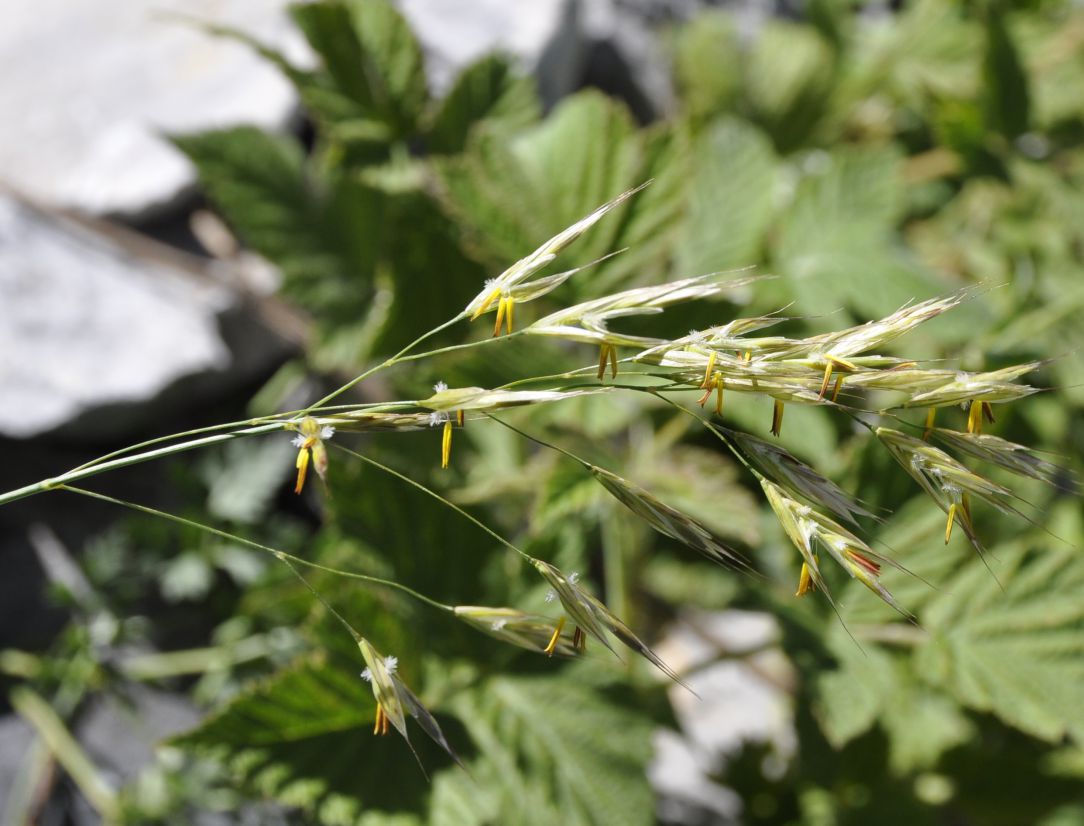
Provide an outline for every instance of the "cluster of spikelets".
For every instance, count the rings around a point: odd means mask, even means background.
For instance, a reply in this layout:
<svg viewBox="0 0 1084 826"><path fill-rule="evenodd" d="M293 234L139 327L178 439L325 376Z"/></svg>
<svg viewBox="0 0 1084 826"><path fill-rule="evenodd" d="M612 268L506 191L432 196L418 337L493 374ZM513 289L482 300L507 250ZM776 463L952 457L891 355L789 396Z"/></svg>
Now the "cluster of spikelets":
<svg viewBox="0 0 1084 826"><path fill-rule="evenodd" d="M994 421L993 407L1038 392L1017 380L1041 365L1035 362L990 372L965 372L930 366L877 351L967 299L965 293L910 304L882 319L835 332L794 339L763 332L786 320L781 314L736 319L671 340L611 331L610 323L625 317L660 313L673 304L722 297L763 277L731 272L706 274L657 286L635 288L564 308L516 330L516 308L554 290L585 267L546 276L538 275L561 251L639 190L624 193L557 235L488 283L455 319L475 319L495 311L494 337L503 333L551 337L598 347L598 362L572 384L541 390L451 388L439 383L429 398L291 420L284 425L297 432L299 492L310 460L323 479L328 467L324 443L337 432L402 431L441 428L441 466L449 465L453 431L473 419L484 419L508 407L555 402L587 394L618 392L604 377L617 378L620 365L646 379L624 390L650 393L697 416L752 474L800 557L798 596L817 590L832 600L820 563L824 555L906 617L907 613L880 581L882 566L896 564L858 537L859 520L877 518L841 488L775 443L723 426L725 391L763 395L774 400L770 433L779 436L786 404L827 406L858 419L858 412L882 414L903 424L902 410L918 407L928 411L919 436L866 424L905 470L947 515L945 541L956 524L979 553L983 551L974 523L973 506L979 501L1006 512L1019 513L1013 492L971 470L929 440L933 438L951 450L1031 478L1054 482L1060 470L1017 444L981 432L984 422ZM584 651L589 637L611 651L614 638L680 682L679 678L628 626L579 583L578 578L503 541L539 572L564 610L557 618L506 607L447 606L456 619L502 641L547 655L576 656ZM557 448L580 463L608 492L658 532L723 565L751 570L750 565L702 524L624 478ZM383 733L389 724L406 737L405 714L410 713L436 742L455 756L435 721L395 674L395 658L381 658L364 639L360 644L378 707L375 731ZM960 405L969 410L965 432L935 427L936 409ZM859 406L872 390L893 394L891 406L870 412ZM674 400L694 392L701 407L713 398L714 419Z"/></svg>

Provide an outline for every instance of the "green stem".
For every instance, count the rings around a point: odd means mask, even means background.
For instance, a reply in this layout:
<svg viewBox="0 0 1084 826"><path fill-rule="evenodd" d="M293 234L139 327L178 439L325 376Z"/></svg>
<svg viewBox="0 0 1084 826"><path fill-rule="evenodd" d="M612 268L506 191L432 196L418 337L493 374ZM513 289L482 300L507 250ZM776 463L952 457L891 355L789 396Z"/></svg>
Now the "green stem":
<svg viewBox="0 0 1084 826"><path fill-rule="evenodd" d="M243 427L253 427L269 423L282 423L305 413L305 408L251 419L222 423L157 437L143 442L127 446L89 461L75 468L72 472L94 466L111 459L159 444L181 438ZM391 408L398 403L370 403L368 404L351 404L322 408L312 411L322 413L347 412L371 408Z"/></svg>
<svg viewBox="0 0 1084 826"><path fill-rule="evenodd" d="M267 546L237 535L171 513L81 488L63 485L59 489L96 499L161 518L268 553L290 566L296 564L332 574L398 590L411 596L435 608L448 612L453 612L453 608L430 598L398 582L381 578L334 568L316 563L278 549Z"/></svg>
<svg viewBox="0 0 1084 826"><path fill-rule="evenodd" d="M40 696L24 685L11 690L10 699L15 710L35 728L54 756L59 761L91 805L107 823L116 823L120 812L120 807L116 792L99 773L95 766L52 707Z"/></svg>
<svg viewBox="0 0 1084 826"><path fill-rule="evenodd" d="M310 406L306 412L322 406L353 388L363 380L380 371L392 366L400 360L415 347L422 342L442 331L449 328L466 316L461 312L460 314L423 334L408 344L396 354L364 371L353 379Z"/></svg>
<svg viewBox="0 0 1084 826"><path fill-rule="evenodd" d="M205 437L134 455L103 462L99 464L74 470L0 495L0 505L53 489L112 470L205 446L230 441L236 438L283 430L283 423L272 423L229 433Z"/></svg>
<svg viewBox="0 0 1084 826"><path fill-rule="evenodd" d="M339 450L357 459L397 478L418 490L434 498L477 526L499 542L513 551L528 562L534 562L534 558L525 552L465 510L421 483L373 459L341 445L333 445Z"/></svg>

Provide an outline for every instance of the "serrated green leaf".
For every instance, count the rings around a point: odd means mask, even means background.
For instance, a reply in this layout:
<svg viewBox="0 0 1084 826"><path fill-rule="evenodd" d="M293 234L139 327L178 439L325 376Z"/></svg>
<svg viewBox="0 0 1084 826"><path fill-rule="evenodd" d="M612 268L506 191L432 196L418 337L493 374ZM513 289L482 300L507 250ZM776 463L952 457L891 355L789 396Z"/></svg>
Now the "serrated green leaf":
<svg viewBox="0 0 1084 826"><path fill-rule="evenodd" d="M567 826L599 826L618 823L629 826L654 823L653 794L642 771L651 753L651 723L647 718L607 701L588 687L565 677L494 677L452 703L481 752L470 766L471 780L436 778L430 818L433 824L465 824L499 823L503 826L545 826L558 822Z"/></svg>
<svg viewBox="0 0 1084 826"><path fill-rule="evenodd" d="M171 741L174 746L214 754L225 761L238 784L252 792L316 814L321 824L364 824L363 812L420 809L425 781L405 743L396 738L376 738L370 733L375 709L370 690L353 669L361 666L315 656L304 660L242 694L198 728Z"/></svg>
<svg viewBox="0 0 1084 826"><path fill-rule="evenodd" d="M653 197L654 185L614 210L561 255L561 263L573 266L589 263L623 246L632 246L632 250L607 261L567 283L577 299L597 294L636 271L638 266L657 261L669 237L667 231L674 216L675 185L680 179L669 162L675 145L670 138L644 139L637 133L626 108L594 92L582 92L567 99L540 125L519 132L512 138L498 130L478 130L462 156L439 160L434 164L441 185L441 205L463 229L474 254L494 269L502 269L612 198L660 173L666 177ZM647 245L643 252L636 251L641 242Z"/></svg>
<svg viewBox="0 0 1084 826"><path fill-rule="evenodd" d="M889 764L897 774L907 774L916 770L932 768L945 751L968 741L973 727L952 699L917 682L905 659L890 653L881 646L865 643L861 649L843 632L835 630L833 647L840 659L840 669L823 673L817 680L818 716L828 740L838 749L879 722L888 739Z"/></svg>
<svg viewBox="0 0 1084 826"><path fill-rule="evenodd" d="M1005 591L981 563L972 560L919 614L931 634L932 642L918 651L916 665L924 676L969 707L994 714L1005 723L1041 739L1056 743L1066 736L1084 742L1084 709L1079 688L1084 684L1084 562L1076 550L1056 549L1046 542L1035 552L1020 545L992 549L990 559Z"/></svg>
<svg viewBox="0 0 1084 826"><path fill-rule="evenodd" d="M537 119L540 107L531 79L518 73L506 57L491 54L472 63L461 72L435 112L427 137L427 147L431 153L448 154L462 151L472 128L484 121L491 126L497 125L503 129L513 129L525 126Z"/></svg>
<svg viewBox="0 0 1084 826"><path fill-rule="evenodd" d="M299 3L291 8L293 18L323 62L326 78L319 88L302 89L306 103L331 123L352 121L379 124L368 137L376 141L403 138L414 132L427 98L424 62L420 47L408 25L387 0L344 0L340 2Z"/></svg>
<svg viewBox="0 0 1084 826"><path fill-rule="evenodd" d="M678 33L675 58L675 79L685 103L694 119L706 119L717 115L732 105L740 90L741 57L737 27L730 15L717 11L709 11L699 15Z"/></svg>
<svg viewBox="0 0 1084 826"><path fill-rule="evenodd" d="M745 93L753 121L761 125L772 138L778 150L785 153L796 149L809 139L813 130L828 110L834 70L832 50L827 42L812 28L781 21L771 21L761 31L747 63L744 76Z"/></svg>
<svg viewBox="0 0 1084 826"><path fill-rule="evenodd" d="M677 270L691 274L713 272L757 263L768 225L772 218L775 204L776 158L769 142L757 129L739 120L730 118L716 121L698 137L692 156L692 168L696 171L689 187L689 203L685 226L685 235L677 257Z"/></svg>
<svg viewBox="0 0 1084 826"><path fill-rule="evenodd" d="M244 241L283 270L286 277L304 285L326 276L367 276L377 255L375 233L356 233L356 226L374 226L379 215L379 194L342 179L314 180L306 168L301 147L295 140L270 135L250 126L172 138L176 144L196 166L206 191ZM342 299L340 292L328 296L328 305ZM363 284L354 283L354 290L364 297ZM316 289L329 290L335 285L320 283Z"/></svg>
<svg viewBox="0 0 1084 826"><path fill-rule="evenodd" d="M895 226L904 205L899 153L893 149L867 148L840 150L817 158L814 169L801 180L792 205L783 220L781 236L774 251L775 264L798 299L801 311L826 316L819 324L837 327L842 323L835 313L842 307L852 308L870 319L887 315L910 301L932 297L945 288L919 266L901 257L894 245Z"/></svg>

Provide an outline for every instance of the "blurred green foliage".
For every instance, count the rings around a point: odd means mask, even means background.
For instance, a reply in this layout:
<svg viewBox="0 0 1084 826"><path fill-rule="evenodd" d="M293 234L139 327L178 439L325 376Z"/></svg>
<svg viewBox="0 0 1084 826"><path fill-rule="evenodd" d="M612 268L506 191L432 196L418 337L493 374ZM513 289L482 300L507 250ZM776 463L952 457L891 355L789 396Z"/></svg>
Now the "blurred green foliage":
<svg viewBox="0 0 1084 826"><path fill-rule="evenodd" d="M586 90L543 116L530 83L497 55L468 66L441 101L429 99L421 51L407 25L384 0L328 0L294 7L294 19L322 61L305 71L266 51L297 87L316 131L313 147L245 127L177 138L214 204L241 238L283 272L283 294L311 314L314 336L303 367L342 379L455 314L490 276L617 193L654 178L558 261L575 266L627 246L550 297L555 307L625 287L752 264L779 276L742 296L745 316L786 307L803 331L839 328L969 284L983 287L971 301L906 340L907 353L978 369L1026 359L1052 359L1040 376L1051 391L1013 406L996 423L997 434L1050 451L1078 474L1084 467L1084 15L1069 2L908 2L897 14L859 15L851 2L809 2L806 23L771 20L751 39L723 12L708 12L669 36L681 109L669 120L640 127L621 103ZM791 691L797 751L775 772L750 743L712 778L740 794L747 824L1084 824L1084 523L1069 487L1013 486L1033 504L1034 525L984 510L976 518L990 550L987 568L960 536L943 546L943 518L870 437L821 407L789 411L781 442L889 518L864 526L911 574L889 571L885 583L918 620L908 625L854 582L837 583L838 618L819 597L790 598L799 560L762 503L758 487L703 433L667 407L615 394L529 410L515 421L635 481L740 546L769 577L765 583L713 567L631 518L577 465L485 423L458 433L452 471L440 473L435 432L368 437L361 449L444 491L537 556L582 572L629 625L655 639L689 607L766 609L778 620L782 652L798 674ZM195 684L195 697L214 706L205 724L171 742L171 752L219 766L230 810L244 797L281 801L305 821L332 824L649 824L657 820L645 773L654 728L675 724L665 685L639 661L625 669L598 653L568 666L509 650L400 595L325 576L314 580L330 601L399 663L467 760L469 774L423 747L433 782L426 785L402 742L369 738L373 707L353 645L287 573L243 560L239 549L160 528L158 562L140 561L166 599L214 604L226 651L238 624L259 635L288 627L308 651L285 666L300 643L281 641L256 661L218 663ZM319 518L278 509L291 451L272 441L230 445L186 481L188 508L322 563L393 578L447 603L508 605L544 612L544 584L485 534L440 504L333 453L328 496L305 500ZM488 386L580 366L593 357L583 349L515 340L474 355L419 362L388 375L381 393L418 399L435 380ZM169 822L200 802L205 774L149 804L139 783L122 793L132 820ZM768 399L728 399L727 422L764 436L771 415ZM734 310L715 304L672 311L669 334L726 320ZM102 545L86 561L103 572L137 563L138 554ZM89 660L102 644L64 638L55 656L80 646ZM124 610L123 586L101 575L100 588ZM450 345L486 333L458 327L440 340ZM49 670L37 677L40 692L64 683ZM145 526L115 544L139 543Z"/></svg>

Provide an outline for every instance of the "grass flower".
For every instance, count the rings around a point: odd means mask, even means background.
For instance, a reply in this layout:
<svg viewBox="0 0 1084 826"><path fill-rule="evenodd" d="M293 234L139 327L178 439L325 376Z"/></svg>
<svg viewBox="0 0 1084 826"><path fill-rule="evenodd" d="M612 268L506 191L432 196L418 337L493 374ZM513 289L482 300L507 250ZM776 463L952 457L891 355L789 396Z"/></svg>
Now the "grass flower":
<svg viewBox="0 0 1084 826"><path fill-rule="evenodd" d="M684 513L664 503L642 488L611 472L593 465L587 466L600 484L619 501L644 520L658 532L678 541L717 563L750 571L749 564L704 526Z"/></svg>
<svg viewBox="0 0 1084 826"><path fill-rule="evenodd" d="M1025 446L991 435L935 428L932 432L934 437L946 445L980 460L994 464L1016 474L1051 484L1065 484L1071 491L1077 488L1068 471L1039 457Z"/></svg>
<svg viewBox="0 0 1084 826"><path fill-rule="evenodd" d="M902 614L908 615L879 580L882 564L889 561L836 521L791 498L782 488L762 477L761 483L770 504L788 537L801 554L803 561L796 595L801 596L818 587L831 600L827 585L820 571L818 550L823 549L852 577Z"/></svg>
<svg viewBox="0 0 1084 826"><path fill-rule="evenodd" d="M514 608L475 606L454 606L454 615L473 627L497 639L528 650L549 655L556 654L567 657L571 657L583 652L586 643L583 633L565 633L564 622L539 615L524 612Z"/></svg>
<svg viewBox="0 0 1084 826"><path fill-rule="evenodd" d="M942 450L891 428L880 427L874 432L897 461L947 515L945 542L949 541L954 523L959 525L977 552L982 553L983 549L974 528L971 506L971 496L977 498L1004 512L1023 516L1013 503L1014 497L1012 491L973 472Z"/></svg>
<svg viewBox="0 0 1084 826"><path fill-rule="evenodd" d="M396 674L398 661L394 656L383 657L366 639L361 638L358 643L366 667L360 676L371 685L377 705L373 734L387 734L391 724L405 740L417 759L407 731L406 718L407 713L416 720L424 732L456 762L462 766L461 760L448 742L436 720Z"/></svg>
<svg viewBox="0 0 1084 826"><path fill-rule="evenodd" d="M877 518L872 513L834 483L809 466L799 460L784 448L746 433L721 428L730 440L739 448L746 459L773 482L831 512L857 526L857 517Z"/></svg>
<svg viewBox="0 0 1084 826"><path fill-rule="evenodd" d="M560 252L586 232L608 213L649 184L645 183L618 196L548 240L529 255L519 260L494 279L486 283L485 288L464 308L464 314L473 321L490 310L496 301L498 315L493 335L499 335L503 324L507 324L508 333L512 332L514 307L517 302L522 303L544 295L554 289L583 267L548 277L527 281L534 275L554 260Z"/></svg>
<svg viewBox="0 0 1084 826"><path fill-rule="evenodd" d="M542 560L533 559L532 564L549 584L562 604L567 615L559 620L546 653L552 654L567 620L571 620L575 627L574 640L582 647L580 634L585 634L595 639L617 656L606 635L607 631L632 650L652 663L674 681L688 688L687 684L649 647L644 643L618 618L602 603L580 587L574 575L565 576L558 568Z"/></svg>
<svg viewBox="0 0 1084 826"><path fill-rule="evenodd" d="M310 460L319 477L326 482L328 458L324 442L332 438L336 429L328 425L322 425L313 418L306 415L295 427L299 431L292 442L299 450L296 462L297 474L295 493L300 494L304 485Z"/></svg>
<svg viewBox="0 0 1084 826"><path fill-rule="evenodd" d="M548 336L600 346L599 375L601 379L608 359L615 378L617 373L616 346L650 348L665 344L665 339L619 333L609 330L609 322L617 318L661 313L666 307L683 302L717 297L727 291L741 287L765 277L732 278L733 272L721 272L680 280L656 286L635 288L571 306L555 312L526 327L527 334Z"/></svg>

